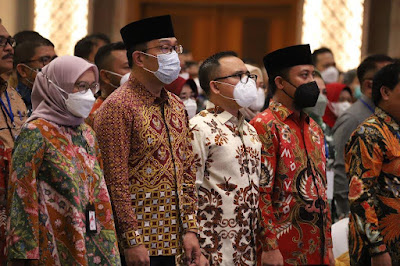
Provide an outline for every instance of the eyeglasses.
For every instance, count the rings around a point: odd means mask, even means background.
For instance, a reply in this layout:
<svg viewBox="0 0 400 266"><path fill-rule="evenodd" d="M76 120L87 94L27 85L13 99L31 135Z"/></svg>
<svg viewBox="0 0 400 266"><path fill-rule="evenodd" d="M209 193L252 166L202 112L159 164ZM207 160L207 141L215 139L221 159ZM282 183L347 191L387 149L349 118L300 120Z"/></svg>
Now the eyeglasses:
<svg viewBox="0 0 400 266"><path fill-rule="evenodd" d="M6 47L8 42L8 45L9 43L11 47L15 47L16 41L15 43L15 39L10 36L6 38L7 37L1 36L0 37L0 47Z"/></svg>
<svg viewBox="0 0 400 266"><path fill-rule="evenodd" d="M161 53L167 54L172 53L174 50L177 54L181 54L183 51L183 46L181 45L173 45L175 46L168 45L164 44L166 45L157 46L148 48L142 51L144 52L151 49L158 48L163 52Z"/></svg>
<svg viewBox="0 0 400 266"><path fill-rule="evenodd" d="M94 95L95 94L99 91L99 83L95 82L91 84L90 84L86 82L82 81L74 84L75 87L78 88L78 91L83 94L87 92L90 89Z"/></svg>
<svg viewBox="0 0 400 266"><path fill-rule="evenodd" d="M57 55L56 55L52 57L50 56L44 56L40 57L37 59L30 60L23 62L26 63L31 63L37 61L38 61L38 62L43 64L43 66L45 66L55 59L56 57L57 59Z"/></svg>
<svg viewBox="0 0 400 266"><path fill-rule="evenodd" d="M257 79L257 75L253 74L251 74L248 72L246 73L238 73L222 77L215 78L213 81L216 81L232 77L235 78L239 79L241 83L246 84L247 84L248 80L251 79L255 81L256 83Z"/></svg>

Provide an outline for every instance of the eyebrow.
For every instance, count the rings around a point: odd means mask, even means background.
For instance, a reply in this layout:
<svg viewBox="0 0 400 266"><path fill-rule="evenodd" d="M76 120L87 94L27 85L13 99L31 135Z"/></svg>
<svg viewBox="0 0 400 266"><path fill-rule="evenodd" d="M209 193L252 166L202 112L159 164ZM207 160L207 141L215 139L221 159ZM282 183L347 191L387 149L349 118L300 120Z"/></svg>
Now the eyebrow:
<svg viewBox="0 0 400 266"><path fill-rule="evenodd" d="M161 39L160 38L159 43L177 43L177 42L176 38L174 41L172 41L167 38L162 38L164 39Z"/></svg>

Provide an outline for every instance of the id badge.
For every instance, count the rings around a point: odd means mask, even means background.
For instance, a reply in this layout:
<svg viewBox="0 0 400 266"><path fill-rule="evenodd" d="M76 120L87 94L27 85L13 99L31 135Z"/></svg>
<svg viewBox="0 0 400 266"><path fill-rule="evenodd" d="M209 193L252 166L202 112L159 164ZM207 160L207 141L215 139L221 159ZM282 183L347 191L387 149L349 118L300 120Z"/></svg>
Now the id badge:
<svg viewBox="0 0 400 266"><path fill-rule="evenodd" d="M94 204L90 203L89 203L86 209L86 231L87 235L93 235L97 233L97 229L96 216Z"/></svg>

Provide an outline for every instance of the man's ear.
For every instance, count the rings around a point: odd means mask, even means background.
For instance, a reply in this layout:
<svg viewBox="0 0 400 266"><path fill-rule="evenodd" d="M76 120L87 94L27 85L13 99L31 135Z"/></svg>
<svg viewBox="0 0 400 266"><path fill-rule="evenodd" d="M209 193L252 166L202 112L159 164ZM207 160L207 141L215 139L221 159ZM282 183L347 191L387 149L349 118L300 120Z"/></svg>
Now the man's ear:
<svg viewBox="0 0 400 266"><path fill-rule="evenodd" d="M363 90L368 89L372 89L372 84L373 84L372 80L367 79L363 81L362 84L361 88L362 90L365 89Z"/></svg>
<svg viewBox="0 0 400 266"><path fill-rule="evenodd" d="M28 77L28 75L27 71L30 71L26 66L22 64L18 64L16 67L17 72L18 72L21 77L26 78Z"/></svg>
<svg viewBox="0 0 400 266"><path fill-rule="evenodd" d="M136 66L142 67L144 66L142 58L143 53L142 53L139 51L134 51L131 56L132 56L132 59L133 65L138 65Z"/></svg>
<svg viewBox="0 0 400 266"><path fill-rule="evenodd" d="M386 101L389 100L391 91L388 87L384 86L383 85L380 89L381 97L382 95L382 100Z"/></svg>
<svg viewBox="0 0 400 266"><path fill-rule="evenodd" d="M100 80L101 80L105 83L109 84L111 82L107 75L107 72L103 69L99 71Z"/></svg>
<svg viewBox="0 0 400 266"><path fill-rule="evenodd" d="M274 81L277 88L278 89L282 90L283 88L284 90L284 83L283 85L284 79L280 76L276 76L278 77L275 77Z"/></svg>
<svg viewBox="0 0 400 266"><path fill-rule="evenodd" d="M210 86L210 90L212 93L217 95L220 94L220 91L216 82L214 81L210 81L209 86Z"/></svg>

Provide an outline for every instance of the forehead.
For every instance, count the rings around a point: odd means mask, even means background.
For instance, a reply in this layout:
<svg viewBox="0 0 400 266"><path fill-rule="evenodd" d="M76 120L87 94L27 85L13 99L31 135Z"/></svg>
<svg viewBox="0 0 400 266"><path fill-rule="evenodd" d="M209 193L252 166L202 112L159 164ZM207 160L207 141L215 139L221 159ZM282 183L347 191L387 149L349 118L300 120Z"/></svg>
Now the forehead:
<svg viewBox="0 0 400 266"><path fill-rule="evenodd" d="M218 60L220 65L219 68L219 73L222 75L228 75L232 74L236 72L246 72L248 71L244 63L240 58L232 56L228 56L230 57L224 57Z"/></svg>
<svg viewBox="0 0 400 266"><path fill-rule="evenodd" d="M334 61L334 59L333 54L332 54L329 52L324 52L326 53L322 53L317 56L317 60L321 62Z"/></svg>
<svg viewBox="0 0 400 266"><path fill-rule="evenodd" d="M297 74L303 72L314 72L314 66L312 65L299 65L291 67L289 73L292 74Z"/></svg>
<svg viewBox="0 0 400 266"><path fill-rule="evenodd" d="M177 39L174 37L170 38L166 38L158 39L150 41L147 43L148 47L155 45L161 45L165 44L174 45L177 43Z"/></svg>
<svg viewBox="0 0 400 266"><path fill-rule="evenodd" d="M50 56L54 56L55 54L55 52L54 47L50 46L40 46L35 48L35 53L34 57Z"/></svg>
<svg viewBox="0 0 400 266"><path fill-rule="evenodd" d="M2 24L0 24L0 36L8 37L10 36L8 32Z"/></svg>
<svg viewBox="0 0 400 266"><path fill-rule="evenodd" d="M111 51L112 59L115 60L128 61L126 54L126 50L113 50L115 51Z"/></svg>

